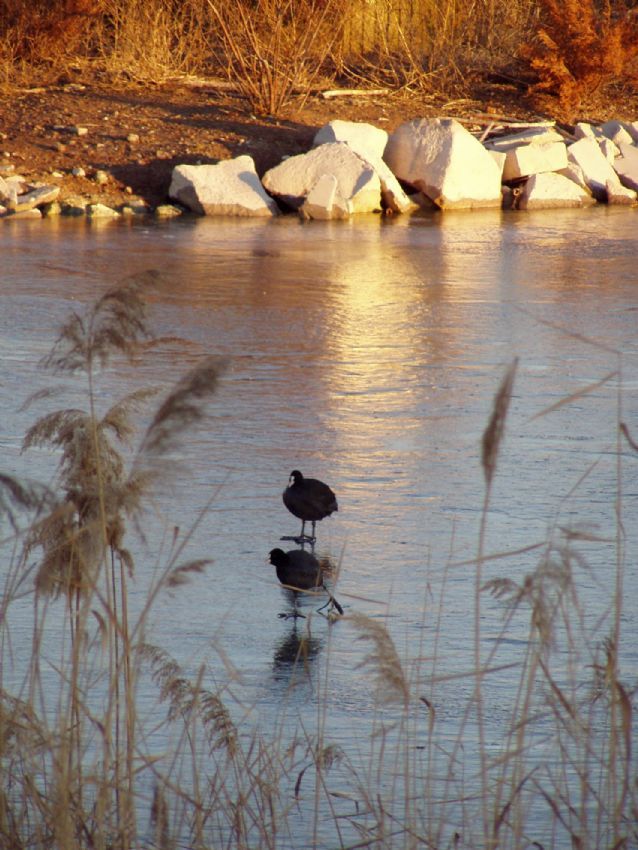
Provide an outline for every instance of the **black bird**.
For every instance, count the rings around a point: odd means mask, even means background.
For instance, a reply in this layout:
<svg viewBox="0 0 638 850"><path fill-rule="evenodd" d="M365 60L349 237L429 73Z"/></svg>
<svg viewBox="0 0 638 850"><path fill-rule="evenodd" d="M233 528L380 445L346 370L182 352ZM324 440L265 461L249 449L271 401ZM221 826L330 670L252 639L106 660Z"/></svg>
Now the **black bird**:
<svg viewBox="0 0 638 850"><path fill-rule="evenodd" d="M299 470L293 470L290 476L289 483L282 495L284 504L293 515L302 520L301 536L291 538L287 537L281 539L291 539L300 544L307 542L314 544L316 522L339 510L335 494L328 485L318 479L310 478L305 478ZM307 521L312 522L312 536L305 535L305 525Z"/></svg>
<svg viewBox="0 0 638 850"><path fill-rule="evenodd" d="M318 610L320 611L328 605L334 607L339 614L343 615L343 609L325 585L324 578L324 572L318 559L312 554L302 549L295 549L285 552L278 547L269 552L269 562L275 566L277 576L281 584L292 590L295 596L295 612L292 616L304 616L297 612L296 603L298 592L303 591L324 590L329 598L328 602Z"/></svg>

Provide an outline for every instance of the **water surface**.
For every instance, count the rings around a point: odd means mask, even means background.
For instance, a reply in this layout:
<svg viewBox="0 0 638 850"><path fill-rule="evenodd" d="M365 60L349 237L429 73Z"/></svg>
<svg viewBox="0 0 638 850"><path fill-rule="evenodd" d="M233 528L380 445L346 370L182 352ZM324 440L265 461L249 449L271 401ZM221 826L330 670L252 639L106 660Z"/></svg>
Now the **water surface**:
<svg viewBox="0 0 638 850"><path fill-rule="evenodd" d="M266 558L281 536L298 532L299 522L285 510L280 497L292 468L327 481L337 493L340 511L319 525L317 550L341 564L336 593L348 612L362 612L386 624L404 663L436 710L439 741L455 741L473 681L464 674L473 669L475 570L468 562L477 556L485 487L479 449L498 383L515 356L519 361L512 402L488 511L484 549L487 555L523 549L551 538L565 540L558 529L585 530L597 541L573 544L584 560L574 573L586 639L593 645L607 636L619 545L616 509L620 495L624 526L621 552L625 563L623 670L630 680L638 670L634 612L638 604L636 508L638 457L616 436L619 417L638 435L638 248L635 211L605 209L513 214L485 212L318 223L213 220L101 225L65 221L21 222L1 228L0 338L3 466L10 472L49 478L54 469L49 451L19 455L22 436L40 408L18 410L26 395L52 382L37 366L70 309L79 310L131 272L159 268L162 278L150 297L153 328L168 341L133 369L123 366L103 376L99 391L104 404L138 385L168 386L207 353L219 355L228 362L206 426L183 443L179 476L158 497L149 524L150 552L139 551L134 596L140 606L175 525L184 533L206 509L186 553L214 559L206 574L157 601L149 634L190 671L207 663L207 687L228 685L232 711L265 730L301 721L314 730L320 701L327 705L324 734L365 770L369 729L379 722L373 679L361 664L369 648L349 620L333 624L312 616L307 674L293 673L300 635L306 627L276 617L289 605ZM491 676L485 694L487 747L500 748L521 669L506 668ZM541 549L484 563L484 579L506 576L519 583L539 564ZM505 665L519 661L529 635L528 617L513 618L492 662ZM482 604L482 654L487 659L503 626L504 604L485 595ZM308 840L308 823L300 816L293 843ZM434 685L430 673L460 676ZM467 747L467 772L476 769L476 756ZM82 402L82 391L69 389L74 404ZM336 846L335 835L325 834L324 846ZM140 694L152 713L155 697Z"/></svg>

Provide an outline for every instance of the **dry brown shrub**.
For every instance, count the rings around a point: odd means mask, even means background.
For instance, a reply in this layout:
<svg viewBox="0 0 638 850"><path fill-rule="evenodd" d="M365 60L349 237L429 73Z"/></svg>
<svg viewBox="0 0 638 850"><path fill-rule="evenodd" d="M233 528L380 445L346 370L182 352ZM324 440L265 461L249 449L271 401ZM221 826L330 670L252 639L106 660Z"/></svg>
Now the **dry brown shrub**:
<svg viewBox="0 0 638 850"><path fill-rule="evenodd" d="M233 3L207 1L219 29L219 53L229 80L235 84L256 113L277 116L294 100L303 105L338 39L344 20L343 0L288 0L282 3L277 0L237 0Z"/></svg>
<svg viewBox="0 0 638 850"><path fill-rule="evenodd" d="M38 60L59 61L60 56L67 56L75 51L86 36L100 11L100 0L0 0L0 30L5 47L10 44L14 59L31 61Z"/></svg>
<svg viewBox="0 0 638 850"><path fill-rule="evenodd" d="M601 95L610 83L625 81L635 84L638 79L638 16L635 9L628 8L623 0L539 0L542 14L536 40L522 49L521 54L530 64L539 78L531 90L542 102L544 94L557 97L557 105L569 114Z"/></svg>

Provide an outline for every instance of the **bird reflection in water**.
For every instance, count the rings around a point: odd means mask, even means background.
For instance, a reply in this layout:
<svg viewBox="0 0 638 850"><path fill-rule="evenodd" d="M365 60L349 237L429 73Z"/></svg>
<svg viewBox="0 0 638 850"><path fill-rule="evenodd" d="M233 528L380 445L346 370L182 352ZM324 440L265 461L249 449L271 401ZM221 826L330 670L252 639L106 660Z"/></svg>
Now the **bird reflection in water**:
<svg viewBox="0 0 638 850"><path fill-rule="evenodd" d="M310 676L312 662L319 652L324 642L320 639L312 636L308 625L302 629L297 629L297 620L295 619L291 631L277 644L273 658L273 670L275 678L289 680L293 684L292 676L296 673L303 677Z"/></svg>

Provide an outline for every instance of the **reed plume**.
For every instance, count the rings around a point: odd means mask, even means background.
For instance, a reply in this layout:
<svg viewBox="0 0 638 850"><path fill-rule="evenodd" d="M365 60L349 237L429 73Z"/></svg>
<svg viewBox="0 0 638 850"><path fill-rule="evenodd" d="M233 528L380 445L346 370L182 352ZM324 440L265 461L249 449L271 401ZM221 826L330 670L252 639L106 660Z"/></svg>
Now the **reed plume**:
<svg viewBox="0 0 638 850"><path fill-rule="evenodd" d="M140 456L144 455L157 456L166 454L176 445L183 430L200 422L206 416L206 404L217 388L219 377L225 365L225 361L217 357L211 356L205 358L184 376L169 393L158 408L144 436L139 452Z"/></svg>
<svg viewBox="0 0 638 850"><path fill-rule="evenodd" d="M237 751L238 739L238 732L227 709L218 694L201 687L199 681L193 682L187 677L179 664L165 651L158 647L148 644L142 644L138 648L142 659L150 666L152 678L159 687L160 699L168 704L168 720L173 721L180 717L187 726L197 717L202 722L210 752L224 748L231 755Z"/></svg>
<svg viewBox="0 0 638 850"><path fill-rule="evenodd" d="M514 358L500 384L494 399L491 415L482 437L482 453L481 457L484 475L489 489L497 466L498 453L503 439L506 419L512 395L514 381L518 363L518 358Z"/></svg>
<svg viewBox="0 0 638 850"><path fill-rule="evenodd" d="M373 673L376 679L380 698L384 701L391 702L398 701L407 706L410 697L408 680L391 636L383 624L359 612L355 612L348 616L359 634L357 639L369 643L373 646L357 667L365 667Z"/></svg>
<svg viewBox="0 0 638 850"><path fill-rule="evenodd" d="M0 473L0 517L5 516L15 533L19 530L19 524L18 517L25 513L34 515L54 503L54 495L48 487L37 482L26 482L6 473Z"/></svg>

